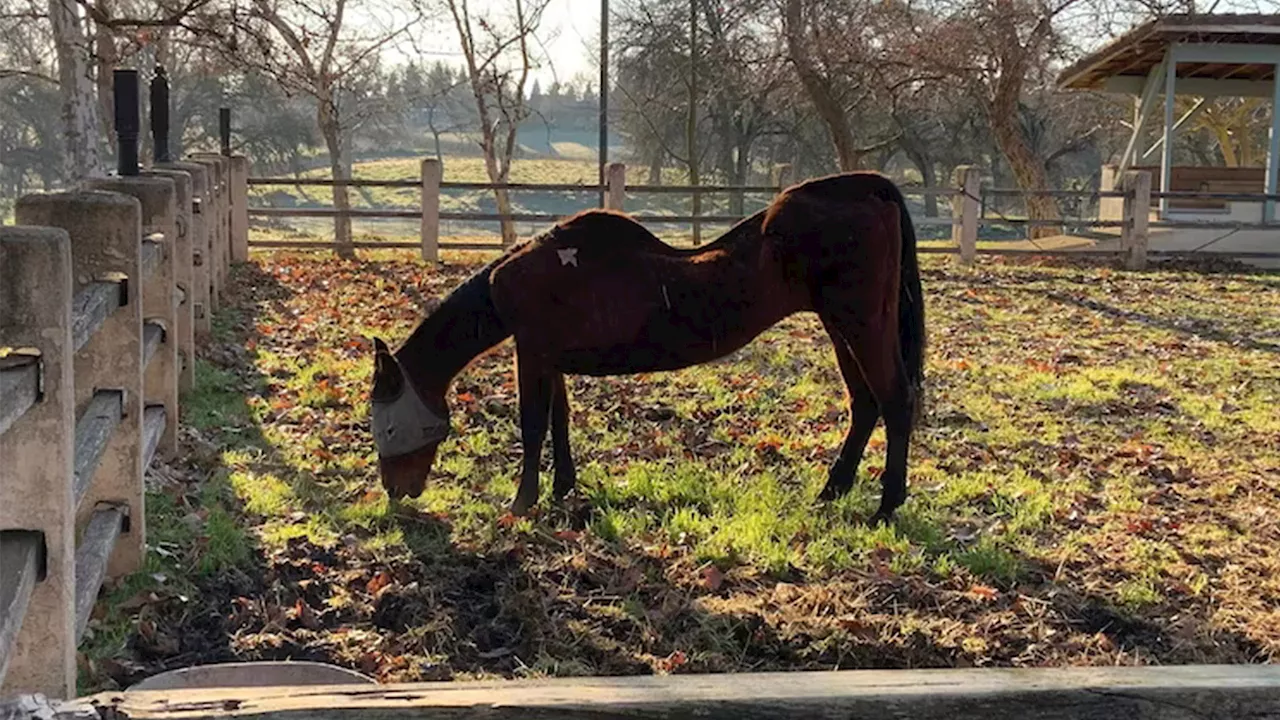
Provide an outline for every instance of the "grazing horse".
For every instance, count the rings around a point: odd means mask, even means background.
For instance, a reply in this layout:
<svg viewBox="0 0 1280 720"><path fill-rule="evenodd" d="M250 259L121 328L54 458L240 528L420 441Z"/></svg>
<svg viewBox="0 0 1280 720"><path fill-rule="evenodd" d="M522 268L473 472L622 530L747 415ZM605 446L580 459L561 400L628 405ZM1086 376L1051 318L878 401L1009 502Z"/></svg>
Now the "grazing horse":
<svg viewBox="0 0 1280 720"><path fill-rule="evenodd" d="M852 423L820 497L831 500L850 490L869 437L881 416L886 424L887 446L880 507L871 520L885 523L905 500L908 447L923 375L924 313L913 227L900 191L889 179L875 173L846 173L804 182L782 191L768 208L740 222L712 244L689 250L672 248L624 214L594 210L584 212L505 252L448 295L394 354L376 337L372 424L383 485L392 497L418 496L450 426L446 392L453 378L478 356L511 336L516 344L523 468L511 512L522 516L537 502L542 445L550 428L554 463L554 495L558 500L572 490L576 477L568 437L569 413L564 374L603 376L673 370L711 361L735 351L784 318L801 310L817 313L832 341L839 367L851 397Z"/></svg>

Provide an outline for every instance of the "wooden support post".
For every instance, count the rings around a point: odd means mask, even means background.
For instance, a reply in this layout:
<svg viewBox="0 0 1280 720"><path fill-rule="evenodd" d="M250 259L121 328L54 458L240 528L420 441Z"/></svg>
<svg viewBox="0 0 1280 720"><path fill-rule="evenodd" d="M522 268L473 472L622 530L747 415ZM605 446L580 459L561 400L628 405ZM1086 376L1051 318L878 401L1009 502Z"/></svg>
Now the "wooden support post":
<svg viewBox="0 0 1280 720"><path fill-rule="evenodd" d="M79 505L77 523L88 520L98 502L117 504L129 509L130 531L120 536L108 568L108 576L117 577L141 569L145 551L145 523L142 436L143 404L143 316L138 279L142 277L141 205L135 197L110 192L84 191L68 193L30 195L19 199L14 212L18 223L63 228L71 238L73 276L79 290L89 283L119 274L129 278L127 303L106 317L100 328L75 355L75 397L77 413L89 404L96 389L124 391L122 420L107 443L89 487ZM140 180L159 182L155 177Z"/></svg>
<svg viewBox="0 0 1280 720"><path fill-rule="evenodd" d="M1121 237L1121 247L1125 254L1125 266L1131 270L1141 270L1147 267L1148 229L1151 206L1151 196L1152 178L1150 173L1145 171L1127 171L1122 178L1122 186L1125 193L1124 202L1124 222Z"/></svg>
<svg viewBox="0 0 1280 720"><path fill-rule="evenodd" d="M158 168L143 175L165 177L173 180L176 197L176 237L172 243L174 262L174 280L177 290L175 300L176 326L176 341L179 365L178 388L179 392L192 390L194 383L195 341L194 336L194 293L192 260L193 254L191 176L187 171Z"/></svg>
<svg viewBox="0 0 1280 720"><path fill-rule="evenodd" d="M420 173L421 183L421 212L420 235L422 260L433 263L439 261L439 221L440 187L443 169L440 161L435 158L424 158L421 163Z"/></svg>
<svg viewBox="0 0 1280 720"><path fill-rule="evenodd" d="M40 353L41 399L0 437L0 486L6 493L0 508L0 530L27 529L43 533L45 578L35 586L22 626L0 627L0 633L17 632L16 643L6 671L0 658L0 698L19 692L38 692L63 699L76 696L76 641L74 633L74 590L75 508L72 495L75 414L71 307L73 295L71 245L66 232L54 228L0 227L0 345L35 349Z"/></svg>
<svg viewBox="0 0 1280 720"><path fill-rule="evenodd" d="M212 307L210 269L210 229L206 220L206 212L211 201L208 191L208 166L202 163L190 162L157 163L156 169L185 171L191 178L190 218L191 272L190 302L192 309L195 337L200 340L206 340L211 334Z"/></svg>
<svg viewBox="0 0 1280 720"><path fill-rule="evenodd" d="M1172 188L1174 113L1176 95L1177 65L1177 45L1169 47L1166 53L1164 83L1165 103L1160 188L1166 192ZM1162 196L1159 202L1160 218L1165 219L1169 210L1169 199Z"/></svg>
<svg viewBox="0 0 1280 720"><path fill-rule="evenodd" d="M1120 221L1124 218L1123 198L1103 197L1099 199L1098 219L1106 221ZM1116 165L1106 164L1101 167L1100 182L1099 190L1105 192L1118 190L1121 178Z"/></svg>
<svg viewBox="0 0 1280 720"><path fill-rule="evenodd" d="M615 162L608 165L606 179L607 190L605 207L610 210L623 211L625 202L626 172L626 167L624 163Z"/></svg>
<svg viewBox="0 0 1280 720"><path fill-rule="evenodd" d="M1264 193L1269 194L1276 194L1280 184L1280 63L1273 67L1271 121L1269 129L1265 170ZM1276 201L1268 200L1263 203L1263 223L1273 223L1276 219Z"/></svg>
<svg viewBox="0 0 1280 720"><path fill-rule="evenodd" d="M790 186L794 181L793 165L787 163L781 163L775 166L774 183L780 191Z"/></svg>
<svg viewBox="0 0 1280 720"><path fill-rule="evenodd" d="M980 211L981 176L978 167L964 165L956 168L953 177L953 184L959 192L952 199L952 238L959 249L959 260L962 265L972 265L976 258L976 248Z"/></svg>
<svg viewBox="0 0 1280 720"><path fill-rule="evenodd" d="M163 332L159 347L149 359L144 356L144 402L146 406L162 405L168 419L159 446L166 457L176 458L178 450L177 431L180 365L178 352L179 338L175 299L177 240L178 235L176 182L170 177L152 177L91 179L87 184L94 189L120 193L137 198L141 204L141 225L143 238L153 240L160 236L162 255L157 267L138 282L131 282L131 291L141 293L144 322L161 327Z"/></svg>
<svg viewBox="0 0 1280 720"><path fill-rule="evenodd" d="M231 260L234 264L248 261L248 187L249 161L247 157L237 155L230 157L230 174L229 197L231 208L230 214Z"/></svg>

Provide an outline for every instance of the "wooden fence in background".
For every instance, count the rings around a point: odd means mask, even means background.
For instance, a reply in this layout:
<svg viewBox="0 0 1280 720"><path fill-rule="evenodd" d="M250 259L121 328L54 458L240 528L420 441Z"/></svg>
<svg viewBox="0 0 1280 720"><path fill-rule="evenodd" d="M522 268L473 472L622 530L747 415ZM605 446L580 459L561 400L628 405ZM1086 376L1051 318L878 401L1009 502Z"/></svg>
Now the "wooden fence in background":
<svg viewBox="0 0 1280 720"><path fill-rule="evenodd" d="M934 196L950 201L950 218L916 218L916 226L951 226L953 244L949 246L921 246L921 252L955 254L967 265L978 255L1088 255L1122 257L1131 268L1145 267L1148 255L1174 255L1183 253L1148 251L1148 235L1150 228L1185 228L1238 230L1278 228L1262 219L1255 223L1234 220L1152 220L1153 205L1163 198L1264 204L1280 197L1254 193L1153 192L1150 172L1132 171L1119 178L1104 175L1104 186L1101 190L1021 189L983 188L977 167L963 166L956 169L952 185L945 187L901 187L906 196ZM420 221L419 242L357 241L351 247L367 249L419 249L423 260L436 261L441 250L500 250L500 243L442 241L439 230L443 221L497 222L557 222L565 215L548 213L498 213L441 211L441 192L453 190L506 190L512 192L564 192L604 195L606 208L625 211L626 197L640 195L777 194L782 185L627 185L625 164L610 164L605 185L461 182L442 182L442 167L437 159L424 159L419 179L385 180L266 177L247 178L246 186L272 186L418 189L421 197L417 209L356 208L343 211L324 207L307 208L248 206L247 216L266 218L298 217L331 218L416 219ZM1113 248L1077 250L1028 247L978 248L978 229L985 224L1018 228L1051 227L1090 231L1109 229L1117 232L1118 243ZM996 198L1025 198L1038 195L1099 202L1097 219L1069 218L1058 220L1040 220L991 214ZM696 235L702 224L732 224L744 219L742 215L633 214L637 221L648 224L679 224L692 226ZM333 243L286 240L254 240L249 245L260 248L330 249ZM1220 256L1280 258L1280 247L1274 252L1216 252Z"/></svg>

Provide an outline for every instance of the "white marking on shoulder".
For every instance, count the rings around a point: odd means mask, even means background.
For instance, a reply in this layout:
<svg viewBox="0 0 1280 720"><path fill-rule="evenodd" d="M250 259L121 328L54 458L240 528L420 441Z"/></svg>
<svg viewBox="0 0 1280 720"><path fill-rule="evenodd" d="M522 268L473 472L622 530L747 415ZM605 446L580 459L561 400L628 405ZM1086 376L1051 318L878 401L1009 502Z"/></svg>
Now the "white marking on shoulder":
<svg viewBox="0 0 1280 720"><path fill-rule="evenodd" d="M577 254L577 248L563 248L557 250L558 255L563 266L567 266L571 265L578 268Z"/></svg>

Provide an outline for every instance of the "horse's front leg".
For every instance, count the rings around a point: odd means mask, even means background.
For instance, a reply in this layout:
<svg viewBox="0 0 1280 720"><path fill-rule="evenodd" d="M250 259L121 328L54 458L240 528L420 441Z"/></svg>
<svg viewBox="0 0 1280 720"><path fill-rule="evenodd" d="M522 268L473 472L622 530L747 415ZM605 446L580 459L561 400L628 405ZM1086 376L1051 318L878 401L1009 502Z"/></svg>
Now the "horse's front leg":
<svg viewBox="0 0 1280 720"><path fill-rule="evenodd" d="M518 490L511 508L512 514L519 516L527 513L536 503L538 498L541 451L550 421L550 412L553 396L554 374L544 369L540 363L533 361L526 362L518 357L517 362L522 448L523 452L522 469Z"/></svg>
<svg viewBox="0 0 1280 720"><path fill-rule="evenodd" d="M569 409L564 374L556 372L552 379L551 426L554 472L553 497L557 500L565 498L573 489L576 483L576 474L569 439Z"/></svg>

